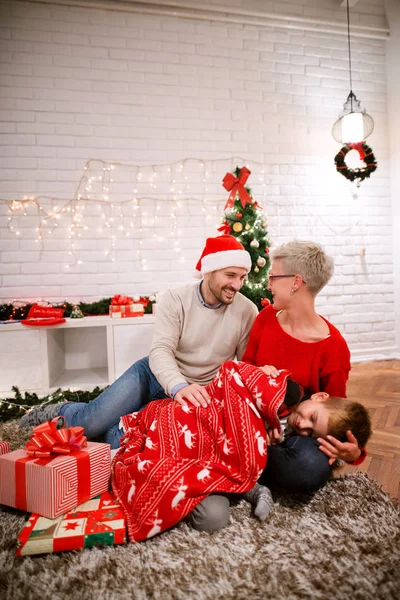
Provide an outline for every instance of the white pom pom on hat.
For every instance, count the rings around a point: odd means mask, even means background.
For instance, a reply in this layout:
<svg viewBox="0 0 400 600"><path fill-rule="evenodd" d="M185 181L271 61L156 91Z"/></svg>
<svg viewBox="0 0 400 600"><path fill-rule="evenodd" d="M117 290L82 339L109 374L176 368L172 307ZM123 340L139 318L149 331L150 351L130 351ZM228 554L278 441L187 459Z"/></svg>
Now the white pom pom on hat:
<svg viewBox="0 0 400 600"><path fill-rule="evenodd" d="M228 267L239 267L244 268L249 272L252 266L250 254L246 251L241 243L235 237L225 234L214 238L207 238L205 246L201 256L196 266L195 277L200 279L204 274Z"/></svg>

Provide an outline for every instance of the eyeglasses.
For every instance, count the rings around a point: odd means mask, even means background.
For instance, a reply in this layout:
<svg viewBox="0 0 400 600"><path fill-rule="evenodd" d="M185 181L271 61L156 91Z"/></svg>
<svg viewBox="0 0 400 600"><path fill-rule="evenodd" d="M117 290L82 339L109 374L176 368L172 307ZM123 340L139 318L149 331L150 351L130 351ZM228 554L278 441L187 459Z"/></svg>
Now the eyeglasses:
<svg viewBox="0 0 400 600"><path fill-rule="evenodd" d="M270 274L272 275L268 275L269 282L270 281L272 281L276 279L287 278L295 277L297 275L293 274L289 274L275 275ZM303 283L306 284L306 282L303 278Z"/></svg>
<svg viewBox="0 0 400 600"><path fill-rule="evenodd" d="M296 276L294 275L289 275L284 274L280 275L269 275L268 277L270 281L272 280L284 278L290 278Z"/></svg>

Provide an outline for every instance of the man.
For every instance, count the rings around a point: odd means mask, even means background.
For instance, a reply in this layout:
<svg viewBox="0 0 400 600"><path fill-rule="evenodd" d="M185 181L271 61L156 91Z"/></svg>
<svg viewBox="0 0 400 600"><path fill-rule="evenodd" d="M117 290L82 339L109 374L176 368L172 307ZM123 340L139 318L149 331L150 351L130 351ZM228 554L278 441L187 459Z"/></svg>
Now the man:
<svg viewBox="0 0 400 600"><path fill-rule="evenodd" d="M136 362L108 388L94 400L86 404L70 402L39 407L28 412L20 421L20 427L34 427L46 420L63 415L67 426L83 426L88 439L100 437L114 448L118 448L124 431L120 427L119 421L122 416L139 410L150 401L170 396L180 404L191 403L196 406L206 407L211 400L204 386L211 382L223 362L236 358L240 359L246 347L250 330L258 312L256 306L239 292L251 267L251 259L249 254L235 237L228 235L224 235L214 238L207 238L205 247L196 267L196 276L203 279L199 284L189 284L165 293L157 307L157 315L150 355ZM193 525L198 529L217 530L226 523L229 506L227 497L211 495L192 512Z"/></svg>

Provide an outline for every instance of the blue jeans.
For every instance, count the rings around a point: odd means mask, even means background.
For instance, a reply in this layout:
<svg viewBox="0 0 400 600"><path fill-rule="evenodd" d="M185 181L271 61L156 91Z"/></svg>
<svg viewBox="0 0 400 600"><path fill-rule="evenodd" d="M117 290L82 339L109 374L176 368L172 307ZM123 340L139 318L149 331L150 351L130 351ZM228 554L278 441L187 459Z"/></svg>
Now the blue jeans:
<svg viewBox="0 0 400 600"><path fill-rule="evenodd" d="M280 444L268 447L267 465L259 480L263 485L277 485L291 492L306 493L314 491L324 485L331 474L333 467L329 465L329 458L318 449L319 445L315 439L303 436L293 435Z"/></svg>
<svg viewBox="0 0 400 600"><path fill-rule="evenodd" d="M123 432L119 426L120 418L124 415L138 411L146 405L149 401L169 397L166 393L150 369L148 356L135 363L110 386L95 399L87 403L68 402L63 404L58 414L64 416L67 427L74 426L82 426L88 439L99 439L110 444L112 449L119 447Z"/></svg>

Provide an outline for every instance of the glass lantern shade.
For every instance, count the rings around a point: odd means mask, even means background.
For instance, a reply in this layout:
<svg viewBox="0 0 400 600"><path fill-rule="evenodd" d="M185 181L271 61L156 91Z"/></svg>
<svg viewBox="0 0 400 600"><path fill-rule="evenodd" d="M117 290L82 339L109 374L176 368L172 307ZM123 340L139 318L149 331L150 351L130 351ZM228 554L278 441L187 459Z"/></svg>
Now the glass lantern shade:
<svg viewBox="0 0 400 600"><path fill-rule="evenodd" d="M338 120L334 124L332 130L332 134L335 140L343 144L360 142L365 140L372 132L374 128L374 120L366 113L365 109L361 108L361 103L351 91L343 108Z"/></svg>

